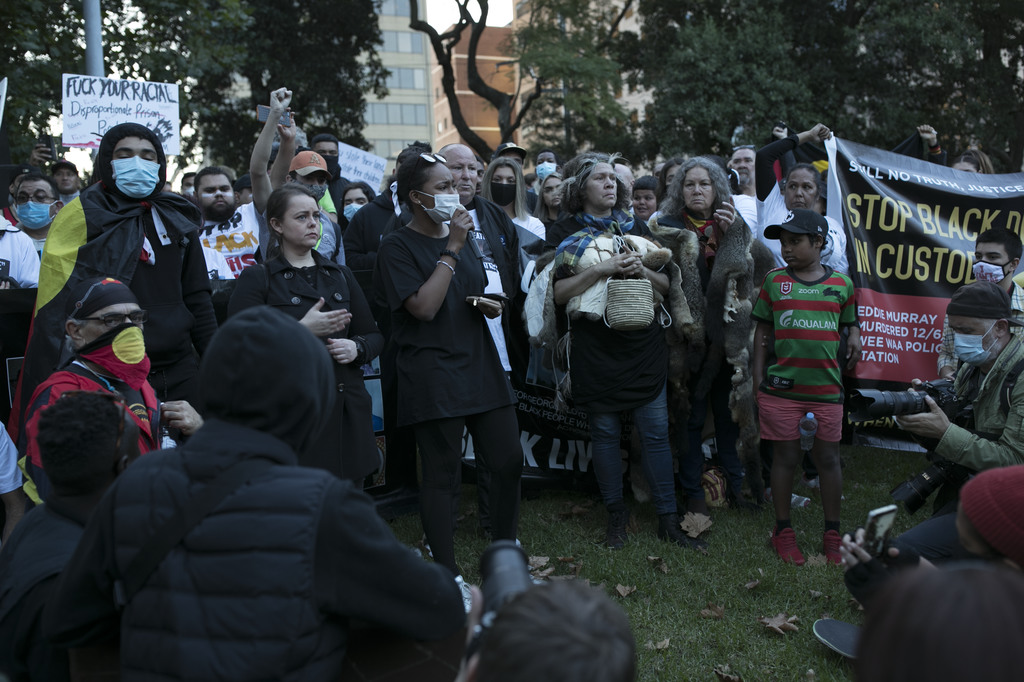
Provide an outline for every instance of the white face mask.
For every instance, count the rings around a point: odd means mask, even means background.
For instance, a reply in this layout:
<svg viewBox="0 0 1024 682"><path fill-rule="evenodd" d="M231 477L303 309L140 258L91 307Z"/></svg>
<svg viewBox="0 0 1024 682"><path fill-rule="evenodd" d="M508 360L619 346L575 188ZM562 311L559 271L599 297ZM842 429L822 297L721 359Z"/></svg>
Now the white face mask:
<svg viewBox="0 0 1024 682"><path fill-rule="evenodd" d="M460 200L459 194L437 194L431 195L417 190L417 193L424 196L431 196L434 200L434 208L423 207L428 216L436 223L440 224L450 220L458 209L462 208Z"/></svg>
<svg viewBox="0 0 1024 682"><path fill-rule="evenodd" d="M976 280L980 282L985 281L997 283L1001 282L1005 276L1003 269L1006 266L993 264L982 261L976 261L972 268L972 272Z"/></svg>

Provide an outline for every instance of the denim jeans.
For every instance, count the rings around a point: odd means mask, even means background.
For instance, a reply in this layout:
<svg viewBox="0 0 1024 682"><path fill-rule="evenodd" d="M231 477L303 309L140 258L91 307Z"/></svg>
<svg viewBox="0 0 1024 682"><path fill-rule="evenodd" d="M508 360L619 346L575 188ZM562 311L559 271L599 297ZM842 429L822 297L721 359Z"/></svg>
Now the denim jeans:
<svg viewBox="0 0 1024 682"><path fill-rule="evenodd" d="M691 406L685 431L677 428L677 436L686 435L686 449L680 448L680 476L683 490L687 497L694 499L704 499L705 495L701 482L704 461L701 438L709 406L713 412L718 460L724 470L731 491L739 493L744 476L744 469L737 452L736 443L740 427L732 421L729 398L732 387L732 365L723 360L722 366L712 382L708 395L701 399L694 398L698 377L692 378L689 385Z"/></svg>
<svg viewBox="0 0 1024 682"><path fill-rule="evenodd" d="M666 390L663 386L658 396L648 404L632 409L633 425L639 435L643 447L642 466L650 487L657 514L676 513L677 509L675 495L672 456L669 444ZM620 447L621 427L621 412L588 412L592 449L592 462L602 497L606 507L623 501Z"/></svg>

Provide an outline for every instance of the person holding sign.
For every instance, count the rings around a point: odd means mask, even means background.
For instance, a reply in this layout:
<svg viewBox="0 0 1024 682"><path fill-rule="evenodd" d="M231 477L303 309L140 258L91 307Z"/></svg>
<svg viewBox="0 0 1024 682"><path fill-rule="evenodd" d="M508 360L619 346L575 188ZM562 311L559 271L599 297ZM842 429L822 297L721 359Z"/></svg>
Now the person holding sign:
<svg viewBox="0 0 1024 682"><path fill-rule="evenodd" d="M799 426L802 417L812 412L818 423L811 454L819 473L825 521L824 551L827 562L839 565L841 538L839 531L842 484L839 450L843 416L843 396L841 368L837 359L841 326L849 329L845 367L851 370L860 357L861 348L852 280L820 262L828 228L825 218L810 209L795 209L787 222L766 227L764 238L779 241L787 267L769 272L751 314L756 321L752 375L756 385L762 439L776 441L771 476L776 524L770 543L782 561L799 565L805 563L789 518L793 478L802 453ZM768 345L773 337L776 364L766 368Z"/></svg>

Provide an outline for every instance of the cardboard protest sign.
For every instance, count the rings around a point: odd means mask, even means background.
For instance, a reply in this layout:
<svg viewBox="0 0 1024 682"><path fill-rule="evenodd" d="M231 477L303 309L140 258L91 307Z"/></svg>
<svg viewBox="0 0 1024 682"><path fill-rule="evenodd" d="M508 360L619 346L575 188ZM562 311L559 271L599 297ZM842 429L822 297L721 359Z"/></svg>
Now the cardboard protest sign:
<svg viewBox="0 0 1024 682"><path fill-rule="evenodd" d="M360 181L366 182L369 186L375 190L379 189L386 169L386 159L343 143L338 142L340 175L353 182Z"/></svg>
<svg viewBox="0 0 1024 682"><path fill-rule="evenodd" d="M175 155L180 151L179 89L176 84L106 78L73 74L62 74L62 103L63 125L62 144L67 147L96 147L107 130L116 125L128 122L137 123L150 129L161 140L166 154Z"/></svg>

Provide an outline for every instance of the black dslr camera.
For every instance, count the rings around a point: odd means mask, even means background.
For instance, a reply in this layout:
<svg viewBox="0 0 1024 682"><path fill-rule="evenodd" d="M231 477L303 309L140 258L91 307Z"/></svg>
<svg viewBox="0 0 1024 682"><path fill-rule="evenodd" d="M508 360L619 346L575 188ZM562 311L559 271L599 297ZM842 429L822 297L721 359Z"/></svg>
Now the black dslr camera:
<svg viewBox="0 0 1024 682"><path fill-rule="evenodd" d="M500 540L494 542L487 547L480 559L481 587L483 594L483 613L465 652L465 659L470 658L479 648L481 642L488 632L501 608L516 596L533 586L525 553L513 540Z"/></svg>
<svg viewBox="0 0 1024 682"><path fill-rule="evenodd" d="M949 380L937 380L930 382L924 382L916 391L884 391L867 389L851 391L849 402L850 409L849 418L851 422L861 422L888 417L925 412L929 410L924 396L930 396L938 405L951 421L961 417L961 402L954 390L954 383Z"/></svg>
<svg viewBox="0 0 1024 682"><path fill-rule="evenodd" d="M924 396L930 396L951 421L966 428L973 428L973 407L971 403L958 397L951 380L938 380L931 382L925 382L915 391L890 391L868 390L851 391L849 421L859 422L888 417L925 412L929 410ZM894 500L903 504L909 514L915 513L938 488L947 483L957 489L967 481L972 471L958 464L928 454L932 464L922 473L910 480L897 485L890 493ZM930 449L936 443L917 440Z"/></svg>

